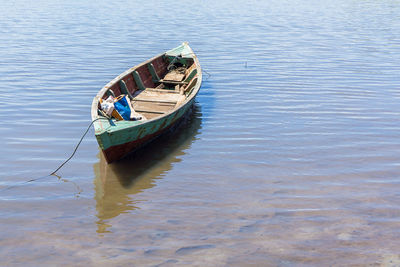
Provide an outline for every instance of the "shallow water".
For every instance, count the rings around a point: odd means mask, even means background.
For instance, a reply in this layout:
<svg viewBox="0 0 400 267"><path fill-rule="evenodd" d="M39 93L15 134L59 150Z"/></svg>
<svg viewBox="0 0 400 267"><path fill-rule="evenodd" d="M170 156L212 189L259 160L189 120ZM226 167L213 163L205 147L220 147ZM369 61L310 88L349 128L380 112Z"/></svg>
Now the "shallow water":
<svg viewBox="0 0 400 267"><path fill-rule="evenodd" d="M189 1L161 3L150 1L27 1L3 2L0 23L0 144L0 265L11 266L53 265L138 266L192 266L400 265L400 193L400 77L400 1L252 1L244 3L205 1L195 6ZM104 84L126 69L150 57L179 45L183 41L189 41L206 73L192 114L177 131L158 140L136 155L116 164L107 165L101 156L92 129L75 156L56 176L47 176L69 156L90 121L90 105L93 97Z"/></svg>

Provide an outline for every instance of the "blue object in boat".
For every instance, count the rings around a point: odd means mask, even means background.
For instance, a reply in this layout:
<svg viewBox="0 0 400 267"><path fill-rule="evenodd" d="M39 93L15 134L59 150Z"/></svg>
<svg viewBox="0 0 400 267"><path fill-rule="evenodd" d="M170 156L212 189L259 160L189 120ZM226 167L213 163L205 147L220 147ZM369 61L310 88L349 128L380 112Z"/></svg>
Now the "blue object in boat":
<svg viewBox="0 0 400 267"><path fill-rule="evenodd" d="M129 105L128 102L128 100L126 95L117 100L114 104L114 107L122 117L125 120L130 120L131 110Z"/></svg>

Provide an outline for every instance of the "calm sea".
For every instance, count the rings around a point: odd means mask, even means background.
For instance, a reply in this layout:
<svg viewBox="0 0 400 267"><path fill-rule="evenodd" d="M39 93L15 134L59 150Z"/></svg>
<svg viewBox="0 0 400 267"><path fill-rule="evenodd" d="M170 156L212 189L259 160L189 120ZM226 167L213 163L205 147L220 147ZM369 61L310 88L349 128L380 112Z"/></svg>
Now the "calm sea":
<svg viewBox="0 0 400 267"><path fill-rule="evenodd" d="M345 0L309 1L286 0L254 1L99 1L1 0L0 33L0 266L313 266L373 265L400 266L400 1ZM116 164L107 165L102 157L91 129L74 158L58 172L58 176L47 176L70 155L89 123L91 101L101 87L121 72L155 55L177 46L187 40L197 55L204 70L204 81L191 115L174 134L163 137L135 156Z"/></svg>

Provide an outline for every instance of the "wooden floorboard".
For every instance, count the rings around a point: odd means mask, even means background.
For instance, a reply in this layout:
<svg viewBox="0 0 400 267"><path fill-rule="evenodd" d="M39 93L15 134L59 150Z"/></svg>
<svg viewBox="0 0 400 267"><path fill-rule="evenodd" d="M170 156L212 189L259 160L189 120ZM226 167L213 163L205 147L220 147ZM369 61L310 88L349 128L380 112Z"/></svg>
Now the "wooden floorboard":
<svg viewBox="0 0 400 267"><path fill-rule="evenodd" d="M177 103L181 103L185 98L185 95L182 95L176 92L171 90L155 89L145 89L147 90L136 91L131 102L134 110L139 113L143 113L146 118L149 119L165 114L174 109L177 105Z"/></svg>

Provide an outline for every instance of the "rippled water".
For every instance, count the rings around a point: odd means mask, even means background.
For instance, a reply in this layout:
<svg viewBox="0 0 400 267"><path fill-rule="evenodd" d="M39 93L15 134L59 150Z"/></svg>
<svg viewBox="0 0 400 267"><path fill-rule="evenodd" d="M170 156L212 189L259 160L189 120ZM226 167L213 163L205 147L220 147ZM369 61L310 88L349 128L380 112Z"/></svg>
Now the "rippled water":
<svg viewBox="0 0 400 267"><path fill-rule="evenodd" d="M400 1L307 1L285 0L233 2L225 1L187 1L158 3L154 1L17 1L2 2L0 22L0 176L0 265L165 266L210 266L377 265L400 266L400 153ZM90 105L93 97L101 87L118 74L150 57L178 45L183 41L189 41L206 73L193 113L178 131L160 139L136 155L116 164L107 165L101 155L92 130L72 160L56 176L46 176L67 158L90 122Z"/></svg>

